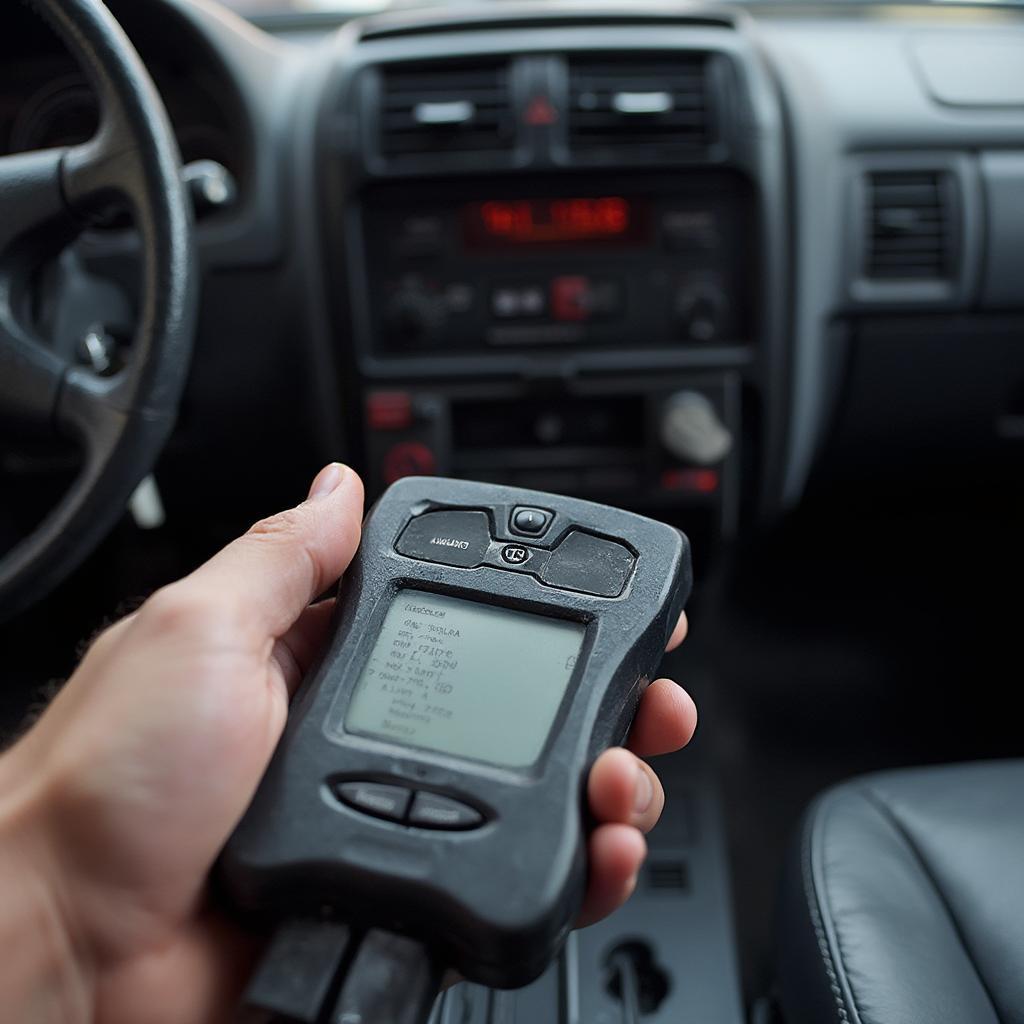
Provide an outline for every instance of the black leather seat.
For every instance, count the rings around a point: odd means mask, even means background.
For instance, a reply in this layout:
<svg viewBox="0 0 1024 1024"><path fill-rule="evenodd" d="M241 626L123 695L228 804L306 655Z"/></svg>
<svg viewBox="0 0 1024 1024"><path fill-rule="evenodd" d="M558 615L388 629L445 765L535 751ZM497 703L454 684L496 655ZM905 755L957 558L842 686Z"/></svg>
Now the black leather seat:
<svg viewBox="0 0 1024 1024"><path fill-rule="evenodd" d="M1006 1024L1024 1021L1024 761L1001 761L891 772L856 779L825 793L810 808L786 872L780 918L778 981L785 1024Z"/></svg>

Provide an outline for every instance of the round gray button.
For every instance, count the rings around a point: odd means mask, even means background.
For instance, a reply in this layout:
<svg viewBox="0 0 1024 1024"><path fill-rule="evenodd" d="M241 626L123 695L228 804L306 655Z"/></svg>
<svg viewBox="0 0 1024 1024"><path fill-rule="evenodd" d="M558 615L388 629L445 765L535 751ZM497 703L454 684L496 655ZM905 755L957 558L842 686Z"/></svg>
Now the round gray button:
<svg viewBox="0 0 1024 1024"><path fill-rule="evenodd" d="M684 390L672 395L666 402L662 413L661 438L664 445L669 452L687 462L702 466L716 465L725 459L733 448L733 436L722 421L713 403L702 393L691 390Z"/></svg>
<svg viewBox="0 0 1024 1024"><path fill-rule="evenodd" d="M538 536L546 530L551 518L550 513L538 508L519 508L513 513L512 526L516 532L534 536Z"/></svg>

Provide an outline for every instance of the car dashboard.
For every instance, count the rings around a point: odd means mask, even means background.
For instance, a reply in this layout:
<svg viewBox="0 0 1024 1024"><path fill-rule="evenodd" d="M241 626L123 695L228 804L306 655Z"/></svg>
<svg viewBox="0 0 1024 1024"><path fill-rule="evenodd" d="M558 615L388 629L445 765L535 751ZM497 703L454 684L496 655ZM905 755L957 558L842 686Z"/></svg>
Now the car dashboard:
<svg viewBox="0 0 1024 1024"><path fill-rule="evenodd" d="M1017 330L1024 303L1013 256L1024 239L1019 17L999 8L977 9L969 21L925 8L519 4L400 9L321 29L262 31L211 3L170 0L118 9L168 104L185 161L215 161L238 185L227 209L198 209L205 293L191 406L221 408L223 423L255 428L260 452L284 448L264 437L255 397L287 393L296 431L357 463L374 491L409 471L463 475L688 513L725 538L798 504L827 445L829 474L900 473L911 452L927 466L1001 462L1021 427ZM0 147L10 150L79 139L96 121L86 82L36 31L37 42L5 63L0 114ZM130 255L130 238L91 239L94 261ZM239 291L246 294L253 321L235 330ZM242 388L226 397L220 373L228 364ZM189 450L188 415L187 406L177 447ZM930 364L928 389L916 386L921 361ZM201 446L228 441L217 427Z"/></svg>

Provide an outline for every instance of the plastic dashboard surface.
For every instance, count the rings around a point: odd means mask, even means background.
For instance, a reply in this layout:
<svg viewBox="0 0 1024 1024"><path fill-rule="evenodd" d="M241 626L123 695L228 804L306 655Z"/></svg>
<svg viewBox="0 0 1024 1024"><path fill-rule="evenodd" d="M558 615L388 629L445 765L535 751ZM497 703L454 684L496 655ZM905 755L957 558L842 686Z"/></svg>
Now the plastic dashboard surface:
<svg viewBox="0 0 1024 1024"><path fill-rule="evenodd" d="M985 218L975 227L962 305L943 307L964 314L985 311L1019 319L1022 304L1010 265L1019 249L1020 161L1024 108L1010 103L1020 82L996 97L989 79L935 80L934 55L954 47L980 67L992 46L994 64L1021 75L1024 34L1021 13L1008 7L823 7L807 4L712 5L683 12L658 3L592 4L555 3L423 9L342 27L323 18L256 28L210 2L143 0L133 6L160 9L184 25L235 85L254 163L246 187L247 203L235 219L203 226L199 241L205 268L228 272L207 275L192 393L197 404L221 402L224 437L181 435L189 450L216 447L237 421L256 421L255 400L271 392L287 351L288 373L310 378L317 442L327 450L345 450L337 383L349 371L346 351L359 343L337 324L333 303L349 299L338 265L325 257L320 183L326 172L320 158L322 117L333 111L327 129L341 150L362 160L360 140L336 92L375 53L407 58L421 55L562 52L610 47L654 50L723 47L744 52L750 104L737 112L744 132L760 153L761 236L777 239L764 253L757 290L769 300L756 314L765 336L755 352L721 351L762 403L761 508L767 511L798 501L833 414L845 370L843 337L827 326L850 317L883 315L883 308L850 303L851 248L860 224L851 203L851 181L864 157L902 155L925 167L929 157L967 159L967 187ZM669 356L640 349L586 353L572 363L623 372L641 355L653 370L672 365ZM526 360L498 351L487 365L500 374L562 373L561 363L539 352ZM231 304L241 293L255 296L242 339L233 337ZM224 395L224 360L239 358L234 371L245 384ZM681 365L714 365L706 351L674 356ZM898 317L937 309L921 303L889 306ZM269 272L289 287L263 288ZM347 189L355 181L346 171L339 185Z"/></svg>
<svg viewBox="0 0 1024 1024"><path fill-rule="evenodd" d="M774 300L757 312L765 335L753 365L742 371L745 384L764 395L761 508L766 512L798 502L833 417L847 370L843 321L849 317L934 312L940 310L1022 312L1024 298L1012 286L1012 254L1020 251L1018 211L1022 206L1018 166L1024 129L1024 109L1012 103L1024 75L1024 18L1012 8L869 5L839 8L809 4L708 5L680 13L659 4L576 4L544 3L464 10L437 8L374 19L364 41L353 31L336 57L353 72L373 53L403 56L454 53L564 52L605 46L657 50L724 45L746 51L745 74L750 76L749 107L739 112L744 129L763 143L760 222L769 237L777 230L784 240L765 251L758 288ZM892 289L876 303L851 300L850 281L855 274L862 213L856 206L855 181L880 158L920 169L948 168L962 179L965 217L1005 208L1007 214L965 224L960 275L938 304L927 296L907 303ZM934 53L949 53L952 46L961 56L961 70L949 69L935 81ZM976 70L987 64L1007 70L1011 78L1001 87ZM497 352L491 367L518 374L525 368L513 358ZM593 359L596 365L613 366L612 353ZM772 153L784 169L772 175Z"/></svg>

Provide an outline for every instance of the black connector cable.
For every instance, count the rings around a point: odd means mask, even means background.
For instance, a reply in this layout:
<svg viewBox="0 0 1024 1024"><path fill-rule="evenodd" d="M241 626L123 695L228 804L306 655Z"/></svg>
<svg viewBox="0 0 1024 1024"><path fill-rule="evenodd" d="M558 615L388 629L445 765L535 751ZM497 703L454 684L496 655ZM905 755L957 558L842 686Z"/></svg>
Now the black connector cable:
<svg viewBox="0 0 1024 1024"><path fill-rule="evenodd" d="M336 922L299 919L284 922L277 929L249 983L238 1019L243 1024L320 1024L325 1007L336 991L336 981L353 945L349 927Z"/></svg>
<svg viewBox="0 0 1024 1024"><path fill-rule="evenodd" d="M441 985L442 971L422 943L376 929L356 936L349 927L333 921L295 920L281 924L248 986L238 1024L426 1024Z"/></svg>
<svg viewBox="0 0 1024 1024"><path fill-rule="evenodd" d="M441 987L442 972L424 947L414 940L377 930L369 932L362 941L341 986L329 1024L425 1024Z"/></svg>

